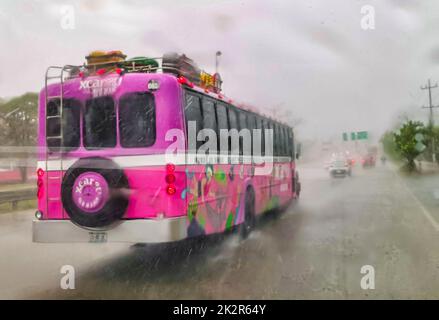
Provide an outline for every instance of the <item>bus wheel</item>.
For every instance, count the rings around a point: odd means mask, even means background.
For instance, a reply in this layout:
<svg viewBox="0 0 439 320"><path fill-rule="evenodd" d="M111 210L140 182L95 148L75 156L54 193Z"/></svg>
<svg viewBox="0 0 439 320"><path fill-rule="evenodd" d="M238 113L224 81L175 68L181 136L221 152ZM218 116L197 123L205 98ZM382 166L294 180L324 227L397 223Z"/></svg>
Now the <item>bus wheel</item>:
<svg viewBox="0 0 439 320"><path fill-rule="evenodd" d="M298 175L297 171L293 179L293 185L295 194L295 198L298 199L300 196L301 189L301 185L299 177L299 173Z"/></svg>
<svg viewBox="0 0 439 320"><path fill-rule="evenodd" d="M255 218L255 195L253 190L250 186L246 191L245 198L245 216L244 221L241 225L240 230L240 234L242 239L246 239L254 228L255 226L256 219Z"/></svg>
<svg viewBox="0 0 439 320"><path fill-rule="evenodd" d="M128 205L128 198L124 191L128 189L128 181L122 169L117 166L113 161L101 158L84 158L79 160L69 168L64 176L62 184L62 202L65 210L69 216L72 222L82 227L97 228L107 227L120 220L124 214Z"/></svg>

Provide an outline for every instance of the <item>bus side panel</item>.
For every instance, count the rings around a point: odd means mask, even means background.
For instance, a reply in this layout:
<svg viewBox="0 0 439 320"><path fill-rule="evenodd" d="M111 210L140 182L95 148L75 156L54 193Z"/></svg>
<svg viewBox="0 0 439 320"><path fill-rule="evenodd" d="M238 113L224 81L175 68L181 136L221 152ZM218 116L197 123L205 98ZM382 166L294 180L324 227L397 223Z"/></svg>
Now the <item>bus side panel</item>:
<svg viewBox="0 0 439 320"><path fill-rule="evenodd" d="M264 175L258 175L253 178L253 183L256 195L256 213L261 214L287 204L292 198L292 174L290 162L284 162L280 163L274 163L270 174Z"/></svg>
<svg viewBox="0 0 439 320"><path fill-rule="evenodd" d="M186 172L187 187L184 196L187 201L188 223L188 236L194 236L218 233L228 230L233 226L242 223L244 218L244 196L247 186L251 185L255 192L255 213L260 214L286 204L292 199L292 181L291 166L289 162L275 164L270 175L253 175L252 165L244 164L225 164L187 165Z"/></svg>
<svg viewBox="0 0 439 320"><path fill-rule="evenodd" d="M174 185L176 189L176 193L172 195L167 194L166 189L167 184L165 180L166 174L165 165L161 166L149 166L125 169L124 171L127 176L130 188L129 200L129 204L126 212L124 218L129 219L154 218L161 214L165 217L171 217L182 216L186 214L186 202L183 195L186 185L184 170L184 166L177 166L174 174L176 178Z"/></svg>
<svg viewBox="0 0 439 320"><path fill-rule="evenodd" d="M208 164L204 165L188 165L186 170L187 186L186 192L188 219L188 235L193 236L217 233L228 230L235 225L239 224L241 200L245 175L245 166L240 164Z"/></svg>

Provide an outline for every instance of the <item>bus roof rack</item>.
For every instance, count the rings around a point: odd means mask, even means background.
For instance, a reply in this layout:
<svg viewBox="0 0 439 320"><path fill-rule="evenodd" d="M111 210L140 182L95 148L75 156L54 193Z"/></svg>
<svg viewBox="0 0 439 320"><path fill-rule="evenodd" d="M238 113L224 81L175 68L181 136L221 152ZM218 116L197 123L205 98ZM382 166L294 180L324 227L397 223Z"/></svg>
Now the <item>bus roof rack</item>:
<svg viewBox="0 0 439 320"><path fill-rule="evenodd" d="M82 66L83 72L92 75L98 73L98 70L103 70L108 72L113 71L119 68L128 73L167 73L175 75L176 77L183 76L192 83L201 87L217 93L221 93L222 79L218 73L210 74L199 68L195 62L184 54L179 54L174 52L166 53L161 57L149 57L139 56L128 59L121 51L111 51L107 52L101 51L94 51L86 57L87 63Z"/></svg>
<svg viewBox="0 0 439 320"><path fill-rule="evenodd" d="M86 57L87 63L78 66L72 65L67 65L63 67L51 67L66 70L66 79L69 79L91 75L99 74L99 71L109 72L116 71L118 68L121 72L130 73L165 73L174 75L177 77L183 77L195 85L201 88L220 95L221 94L222 80L219 73L210 74L199 68L195 62L184 54L179 54L174 52L166 53L161 57L153 57L137 56L126 60L126 56L120 51L116 50L107 52L101 51L94 51ZM258 109L245 103L234 103L240 108L260 115L270 120L278 122L287 125L285 122L259 111ZM53 77L46 74L47 80L54 79L59 79L59 75Z"/></svg>

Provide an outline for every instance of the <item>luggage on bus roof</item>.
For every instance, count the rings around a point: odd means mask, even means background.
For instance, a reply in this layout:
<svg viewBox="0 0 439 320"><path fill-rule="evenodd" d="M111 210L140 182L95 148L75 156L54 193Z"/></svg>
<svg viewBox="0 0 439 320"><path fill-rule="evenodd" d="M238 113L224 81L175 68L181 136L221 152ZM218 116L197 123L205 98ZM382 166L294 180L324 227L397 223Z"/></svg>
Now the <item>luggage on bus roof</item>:
<svg viewBox="0 0 439 320"><path fill-rule="evenodd" d="M155 72L159 67L159 63L154 59L142 56L137 56L139 57L134 57L127 60L123 62L123 66L128 69L129 72Z"/></svg>
<svg viewBox="0 0 439 320"><path fill-rule="evenodd" d="M92 51L87 57L86 55L87 65L90 66L108 64L113 64L124 61L126 57L126 55L122 53L122 52L118 50L109 51L105 51L95 50L97 51Z"/></svg>
<svg viewBox="0 0 439 320"><path fill-rule="evenodd" d="M185 54L180 54L174 52L163 54L162 67L165 72L172 73L176 75L181 75L185 77L191 81L198 84L200 81L200 73L201 71L194 61L186 56Z"/></svg>

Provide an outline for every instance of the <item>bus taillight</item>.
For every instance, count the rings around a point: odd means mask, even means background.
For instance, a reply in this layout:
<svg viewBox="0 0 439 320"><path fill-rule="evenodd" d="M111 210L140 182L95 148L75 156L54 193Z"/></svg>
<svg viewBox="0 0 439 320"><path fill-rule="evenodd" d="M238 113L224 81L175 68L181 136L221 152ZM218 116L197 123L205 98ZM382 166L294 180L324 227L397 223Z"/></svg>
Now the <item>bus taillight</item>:
<svg viewBox="0 0 439 320"><path fill-rule="evenodd" d="M44 174L44 170L40 168L37 170L37 176L39 177L43 177Z"/></svg>
<svg viewBox="0 0 439 320"><path fill-rule="evenodd" d="M166 165L166 173L165 180L167 184L166 191L168 195L172 195L176 193L176 189L174 183L176 179L175 174L175 165L171 163L170 163Z"/></svg>
<svg viewBox="0 0 439 320"><path fill-rule="evenodd" d="M169 163L166 165L166 169L167 173L174 173L175 171L175 165L171 163Z"/></svg>
<svg viewBox="0 0 439 320"><path fill-rule="evenodd" d="M165 178L165 179L168 184L172 184L174 183L176 179L174 174L170 173L168 173Z"/></svg>
<svg viewBox="0 0 439 320"><path fill-rule="evenodd" d="M37 171L37 178L38 176L37 183L37 195L38 199L41 199L43 195L43 180L42 178L44 174L44 170L40 168Z"/></svg>
<svg viewBox="0 0 439 320"><path fill-rule="evenodd" d="M170 195L174 195L176 193L176 189L174 185L168 185L166 189L167 194Z"/></svg>

